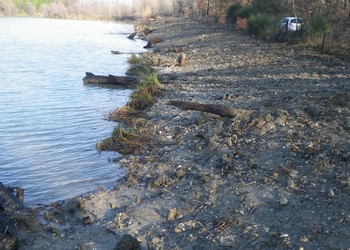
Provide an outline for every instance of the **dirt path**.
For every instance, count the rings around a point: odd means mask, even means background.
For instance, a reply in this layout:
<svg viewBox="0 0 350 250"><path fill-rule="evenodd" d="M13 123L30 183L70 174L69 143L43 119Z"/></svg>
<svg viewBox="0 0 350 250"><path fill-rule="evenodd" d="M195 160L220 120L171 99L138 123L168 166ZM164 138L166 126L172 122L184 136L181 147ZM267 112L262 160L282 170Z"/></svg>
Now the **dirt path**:
<svg viewBox="0 0 350 250"><path fill-rule="evenodd" d="M129 169L128 179L112 191L103 191L70 201L37 210L44 225L42 234L21 241L20 249L137 249L137 239L143 249L350 249L350 73L349 62L282 44L265 43L251 38L238 31L232 31L185 20L169 20L150 23L157 30L149 36L158 36L166 40L158 45L155 55L159 60L159 78L164 88L155 105L147 111L146 118L153 124L154 140L150 143L148 151L139 156L125 156L120 163ZM167 104L169 100L191 101L210 104L223 104L238 110L235 118L226 118L203 112L182 110ZM171 66L181 50L187 54L187 64L182 67Z"/></svg>

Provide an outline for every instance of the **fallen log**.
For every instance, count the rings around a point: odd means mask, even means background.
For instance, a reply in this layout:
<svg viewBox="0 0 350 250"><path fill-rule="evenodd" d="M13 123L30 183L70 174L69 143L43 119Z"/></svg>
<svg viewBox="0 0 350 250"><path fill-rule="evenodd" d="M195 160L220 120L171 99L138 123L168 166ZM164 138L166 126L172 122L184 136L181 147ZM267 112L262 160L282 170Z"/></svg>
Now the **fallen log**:
<svg viewBox="0 0 350 250"><path fill-rule="evenodd" d="M109 76L96 75L92 74L94 73L86 72L86 76L83 79L84 84L112 84L126 86L134 85L138 83L138 81L136 77L122 76L107 75Z"/></svg>
<svg viewBox="0 0 350 250"><path fill-rule="evenodd" d="M202 104L197 102L177 101L170 101L169 100L168 105L172 105L185 110L193 110L206 112L215 114L226 117L233 117L237 116L238 112L237 110L224 105L216 104Z"/></svg>

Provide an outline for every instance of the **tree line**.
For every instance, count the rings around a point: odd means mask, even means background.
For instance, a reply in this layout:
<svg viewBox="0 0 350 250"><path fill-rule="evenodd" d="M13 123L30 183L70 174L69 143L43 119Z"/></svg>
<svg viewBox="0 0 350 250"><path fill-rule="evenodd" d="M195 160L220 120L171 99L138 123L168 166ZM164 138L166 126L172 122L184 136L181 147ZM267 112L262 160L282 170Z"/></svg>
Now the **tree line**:
<svg viewBox="0 0 350 250"><path fill-rule="evenodd" d="M276 23L284 16L298 16L306 19L306 24L301 37L309 41L313 41L317 44L322 43L322 47L326 44L332 45L336 47L340 44L349 46L350 42L350 0L314 0L310 1L300 0L183 0L132 0L128 1L118 0L0 0L0 15L4 15L15 16L20 15L41 16L59 18L90 19L99 19L110 20L132 18L147 18L155 16L183 16L215 23L226 21L234 15L233 19L238 17L247 19L249 34L267 40L275 39L278 32L276 28Z"/></svg>

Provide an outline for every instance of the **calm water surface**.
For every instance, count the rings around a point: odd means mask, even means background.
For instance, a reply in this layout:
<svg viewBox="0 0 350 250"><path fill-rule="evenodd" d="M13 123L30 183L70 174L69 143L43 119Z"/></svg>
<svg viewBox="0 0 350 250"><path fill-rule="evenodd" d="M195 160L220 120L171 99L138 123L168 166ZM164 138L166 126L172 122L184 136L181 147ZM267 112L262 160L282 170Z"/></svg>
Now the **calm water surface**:
<svg viewBox="0 0 350 250"><path fill-rule="evenodd" d="M125 103L131 90L99 86L84 85L82 80L87 70L96 74L109 74L122 75L126 71L128 55L111 55L110 50L126 52L139 52L144 44L142 41L130 41L125 37L133 31L133 26L111 22L61 20L38 18L20 18L0 17L0 182L10 186L22 186L25 190L25 203L31 205L65 199L93 190L99 185L110 187L124 174L117 164L109 162L108 158L118 157L117 153L98 153L95 148L96 142L110 135L116 124L105 119L106 115Z"/></svg>

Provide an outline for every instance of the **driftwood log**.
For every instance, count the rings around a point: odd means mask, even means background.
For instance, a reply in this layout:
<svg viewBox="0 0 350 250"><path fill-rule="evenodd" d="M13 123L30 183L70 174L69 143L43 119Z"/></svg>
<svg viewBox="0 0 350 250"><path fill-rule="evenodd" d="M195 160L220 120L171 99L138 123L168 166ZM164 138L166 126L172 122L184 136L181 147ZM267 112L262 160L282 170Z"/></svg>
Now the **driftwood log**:
<svg viewBox="0 0 350 250"><path fill-rule="evenodd" d="M136 53L132 52L124 52L112 50L111 53L114 54L118 55L125 54L135 55L136 54L140 54L143 52L134 52Z"/></svg>
<svg viewBox="0 0 350 250"><path fill-rule="evenodd" d="M126 86L134 85L138 83L138 81L136 77L122 76L107 75L109 76L96 75L92 74L94 73L86 72L86 76L83 78L83 82L86 84L112 84Z"/></svg>
<svg viewBox="0 0 350 250"><path fill-rule="evenodd" d="M135 31L134 33L130 34L127 38L131 40L135 40L134 39L137 34Z"/></svg>
<svg viewBox="0 0 350 250"><path fill-rule="evenodd" d="M169 101L167 104L172 105L185 110L193 110L206 112L211 113L225 117L234 117L238 115L238 111L237 110L224 105L216 104L202 104L197 102L179 101Z"/></svg>

